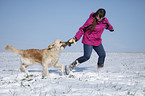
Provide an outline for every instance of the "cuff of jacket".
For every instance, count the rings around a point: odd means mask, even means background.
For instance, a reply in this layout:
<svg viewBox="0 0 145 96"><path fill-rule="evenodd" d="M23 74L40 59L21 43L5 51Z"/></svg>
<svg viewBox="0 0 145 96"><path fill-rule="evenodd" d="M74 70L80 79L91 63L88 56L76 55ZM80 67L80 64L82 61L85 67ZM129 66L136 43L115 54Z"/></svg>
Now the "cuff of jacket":
<svg viewBox="0 0 145 96"><path fill-rule="evenodd" d="M112 32L115 30L113 29L114 30L109 30Z"/></svg>

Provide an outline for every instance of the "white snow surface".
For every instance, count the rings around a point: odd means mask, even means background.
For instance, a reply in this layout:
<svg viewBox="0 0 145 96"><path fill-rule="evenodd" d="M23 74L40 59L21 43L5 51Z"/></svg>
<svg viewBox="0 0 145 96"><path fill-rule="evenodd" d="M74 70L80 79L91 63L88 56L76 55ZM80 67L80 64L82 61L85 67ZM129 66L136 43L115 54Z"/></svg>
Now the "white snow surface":
<svg viewBox="0 0 145 96"><path fill-rule="evenodd" d="M28 67L29 72L28 76L24 71L22 72L17 72L20 67L21 62L20 61L20 56L8 51L9 52L0 52L0 96L145 96L145 53L117 53L109 52L105 53L107 54L104 68L98 69L97 67L97 63L98 57L95 52L93 52L90 59L84 63L81 64L77 67L73 71L69 76L64 75L60 75L60 68L55 68L51 67L49 68L50 76L46 77L43 77L42 66L38 64L34 64L34 65ZM61 52L60 59L59 57L59 62L63 63L64 65L68 65L72 63L74 60L83 55L83 53L81 52Z"/></svg>

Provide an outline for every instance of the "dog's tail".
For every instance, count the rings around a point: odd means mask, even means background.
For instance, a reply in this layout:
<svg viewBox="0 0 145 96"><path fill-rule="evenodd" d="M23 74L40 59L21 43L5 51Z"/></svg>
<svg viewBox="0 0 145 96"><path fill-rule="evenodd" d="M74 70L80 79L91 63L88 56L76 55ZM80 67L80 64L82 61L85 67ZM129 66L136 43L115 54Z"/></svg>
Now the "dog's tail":
<svg viewBox="0 0 145 96"><path fill-rule="evenodd" d="M5 47L5 50L11 50L16 54L21 54L21 50L15 48L15 47L8 45Z"/></svg>

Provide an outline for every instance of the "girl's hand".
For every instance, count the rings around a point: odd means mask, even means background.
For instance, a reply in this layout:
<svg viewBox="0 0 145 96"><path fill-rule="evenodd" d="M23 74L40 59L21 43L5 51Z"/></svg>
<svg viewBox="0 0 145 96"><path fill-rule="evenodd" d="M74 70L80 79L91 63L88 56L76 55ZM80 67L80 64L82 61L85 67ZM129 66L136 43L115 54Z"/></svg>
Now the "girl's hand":
<svg viewBox="0 0 145 96"><path fill-rule="evenodd" d="M76 46L76 43L77 39L75 37L71 39L70 38L67 42L69 43L69 46L72 46L70 45L74 43Z"/></svg>

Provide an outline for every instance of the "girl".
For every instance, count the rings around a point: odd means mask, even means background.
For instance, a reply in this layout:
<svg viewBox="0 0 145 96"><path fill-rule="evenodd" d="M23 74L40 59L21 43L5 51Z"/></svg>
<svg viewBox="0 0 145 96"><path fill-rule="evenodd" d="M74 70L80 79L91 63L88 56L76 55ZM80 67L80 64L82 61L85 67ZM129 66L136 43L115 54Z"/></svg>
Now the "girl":
<svg viewBox="0 0 145 96"><path fill-rule="evenodd" d="M99 56L98 61L98 68L103 67L104 65L105 58L106 54L102 44L102 41L101 36L105 28L106 29L107 29L111 31L115 31L114 30L111 24L110 24L105 16L106 12L105 9L98 9L97 12L94 12L90 14L90 16L83 26L79 28L79 30L74 37L75 38L70 39L70 41L74 40L77 41L83 36L82 42L84 47L84 56L78 58L70 65L65 66L65 72L67 76L77 65L86 61L90 58L92 51L93 48L98 55Z"/></svg>

